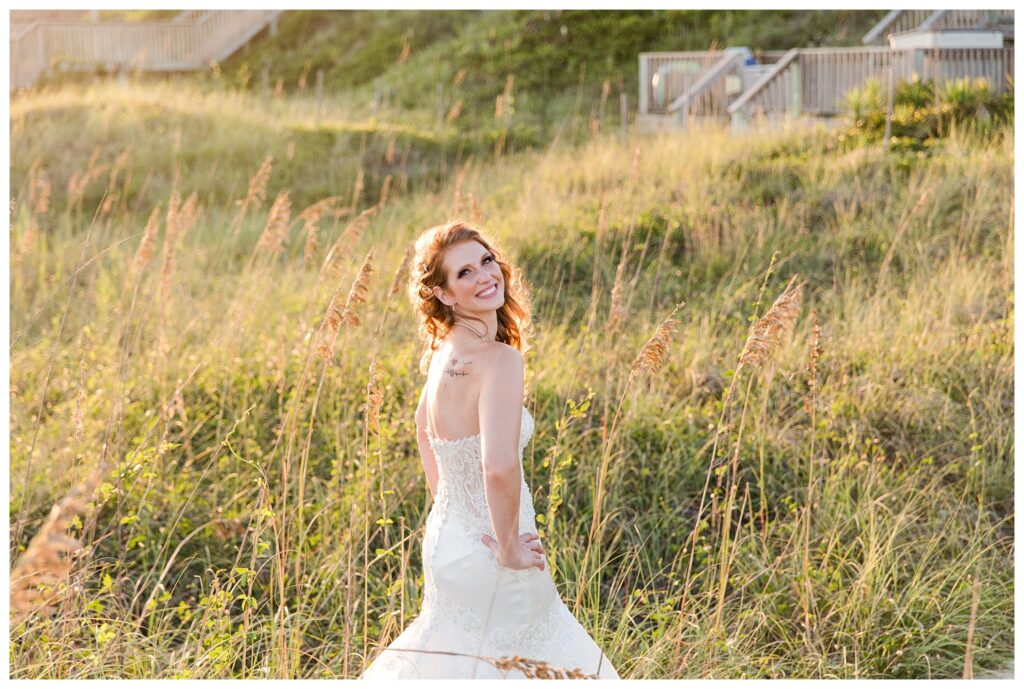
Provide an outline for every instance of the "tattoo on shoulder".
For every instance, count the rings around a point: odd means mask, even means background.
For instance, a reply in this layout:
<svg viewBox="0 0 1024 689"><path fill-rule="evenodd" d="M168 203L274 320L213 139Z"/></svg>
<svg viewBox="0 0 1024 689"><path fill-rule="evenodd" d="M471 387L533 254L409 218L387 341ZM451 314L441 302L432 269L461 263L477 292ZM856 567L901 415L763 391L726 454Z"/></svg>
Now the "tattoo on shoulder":
<svg viewBox="0 0 1024 689"><path fill-rule="evenodd" d="M468 372L464 370L460 370L456 367L463 366L463 367L472 363L471 361L464 361L460 364L458 359L453 357L450 363L444 372L449 374L450 377L461 376L467 376Z"/></svg>

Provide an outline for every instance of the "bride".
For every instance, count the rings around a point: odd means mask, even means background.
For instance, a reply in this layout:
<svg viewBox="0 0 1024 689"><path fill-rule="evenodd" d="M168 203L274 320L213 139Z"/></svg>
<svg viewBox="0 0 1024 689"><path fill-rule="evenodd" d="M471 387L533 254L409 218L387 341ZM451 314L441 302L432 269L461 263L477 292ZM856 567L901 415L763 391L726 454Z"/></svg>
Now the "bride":
<svg viewBox="0 0 1024 689"><path fill-rule="evenodd" d="M421 614L365 668L362 679L425 678L524 678L535 672L536 663L576 673L618 679L617 671L562 601L547 568L544 547L537 533L532 495L523 477L521 454L533 434L534 420L523 404L524 371L522 331L529 323L528 295L518 267L506 261L481 232L465 222L456 220L428 229L417 239L409 289L419 319L421 335L428 343L420 369L427 368L427 378L416 414L420 454L433 501L427 520L422 548L425 590Z"/></svg>

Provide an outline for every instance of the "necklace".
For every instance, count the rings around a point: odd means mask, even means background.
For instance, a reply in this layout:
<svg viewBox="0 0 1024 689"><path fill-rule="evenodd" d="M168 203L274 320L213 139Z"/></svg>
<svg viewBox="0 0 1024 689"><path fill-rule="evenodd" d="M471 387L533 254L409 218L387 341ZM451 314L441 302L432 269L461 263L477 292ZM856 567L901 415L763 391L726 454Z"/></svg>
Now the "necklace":
<svg viewBox="0 0 1024 689"><path fill-rule="evenodd" d="M481 340L486 339L486 336L478 331L476 328L466 323L459 321L455 321L452 325L462 325L472 330Z"/></svg>

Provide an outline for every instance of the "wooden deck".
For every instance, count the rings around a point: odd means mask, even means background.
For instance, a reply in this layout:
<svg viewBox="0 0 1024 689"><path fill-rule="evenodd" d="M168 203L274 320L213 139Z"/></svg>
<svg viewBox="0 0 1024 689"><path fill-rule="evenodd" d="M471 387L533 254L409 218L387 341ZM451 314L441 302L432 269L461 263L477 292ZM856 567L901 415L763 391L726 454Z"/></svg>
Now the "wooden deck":
<svg viewBox="0 0 1024 689"><path fill-rule="evenodd" d="M759 82L745 92L729 106L728 111L735 126L741 127L753 117L773 118L799 116L831 117L840 113L845 95L854 88L860 87L869 79L877 79L886 91L890 80L909 80L916 76L941 83L966 77L974 78L985 77L998 94L1012 88L1014 70L1013 47L995 48L943 48L892 50L885 48L827 48L795 49Z"/></svg>
<svg viewBox="0 0 1024 689"><path fill-rule="evenodd" d="M730 121L738 129L754 118L778 119L803 117L830 118L841 113L847 93L876 78L886 90L890 80L931 79L941 83L962 78L985 78L999 94L1011 89L1014 75L1013 10L895 10L887 14L862 40L863 46L794 49L753 55L746 47L732 47L719 51L639 54L640 89L637 122L641 129L683 126L693 119ZM1003 47L980 48L954 47L901 47L920 42L923 31L941 33L946 44L952 30L957 41L966 36L977 46L983 33L989 42L999 46L1001 33ZM909 39L888 44L892 34ZM884 36L885 45L871 45Z"/></svg>

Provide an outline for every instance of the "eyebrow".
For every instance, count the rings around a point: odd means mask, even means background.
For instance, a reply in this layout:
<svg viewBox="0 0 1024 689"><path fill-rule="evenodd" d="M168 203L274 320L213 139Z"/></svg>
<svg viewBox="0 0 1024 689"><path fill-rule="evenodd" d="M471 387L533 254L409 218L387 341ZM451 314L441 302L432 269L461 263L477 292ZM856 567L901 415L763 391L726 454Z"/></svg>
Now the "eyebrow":
<svg viewBox="0 0 1024 689"><path fill-rule="evenodd" d="M470 267L473 265L470 263L468 263L456 269L456 273L460 272L464 268ZM487 257L492 255L492 253L488 251L483 254L480 258L481 261Z"/></svg>

